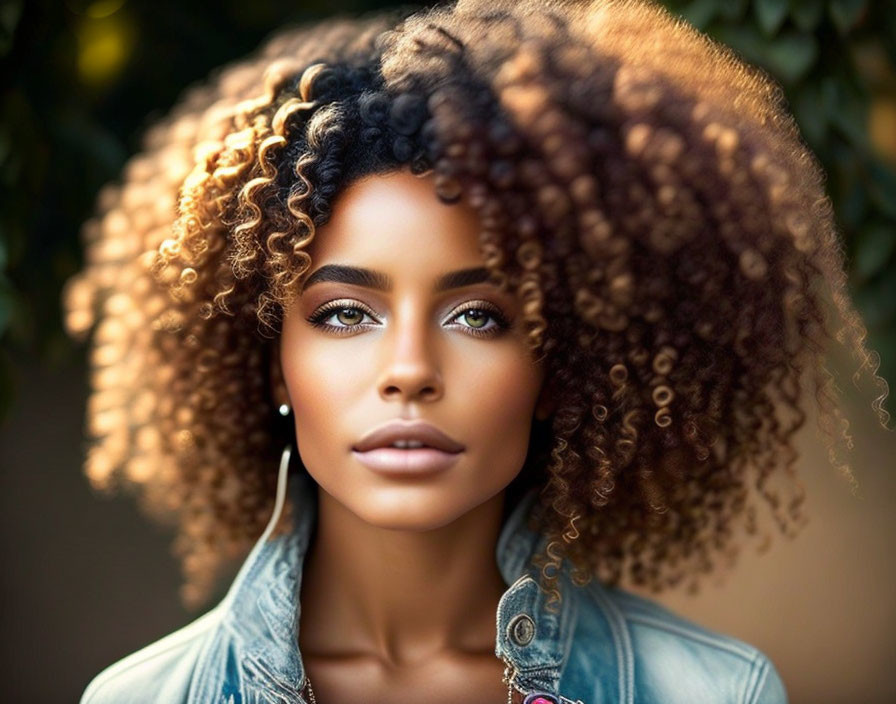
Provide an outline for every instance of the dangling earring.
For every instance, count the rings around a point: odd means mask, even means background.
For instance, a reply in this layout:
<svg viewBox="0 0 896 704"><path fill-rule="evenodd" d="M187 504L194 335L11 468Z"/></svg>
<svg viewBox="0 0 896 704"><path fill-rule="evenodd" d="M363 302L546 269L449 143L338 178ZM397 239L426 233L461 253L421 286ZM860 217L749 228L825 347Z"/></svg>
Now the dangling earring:
<svg viewBox="0 0 896 704"><path fill-rule="evenodd" d="M257 544L261 544L267 541L271 535L282 513L285 501L287 484L289 463L291 454L291 445L288 444L282 452L278 475L274 505L272 514L260 538L258 539Z"/></svg>
<svg viewBox="0 0 896 704"><path fill-rule="evenodd" d="M279 413L282 417L287 418L291 413L291 407L286 403L284 403L279 406ZM284 458L287 458L291 447L291 445L287 445L285 449L283 454ZM288 459L282 459L282 463L284 461L288 463Z"/></svg>

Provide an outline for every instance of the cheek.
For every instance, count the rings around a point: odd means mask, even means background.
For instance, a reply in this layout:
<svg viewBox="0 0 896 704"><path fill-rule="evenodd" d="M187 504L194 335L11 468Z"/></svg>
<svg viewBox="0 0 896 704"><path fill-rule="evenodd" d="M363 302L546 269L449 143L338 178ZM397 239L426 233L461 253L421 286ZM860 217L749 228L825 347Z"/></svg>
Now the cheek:
<svg viewBox="0 0 896 704"><path fill-rule="evenodd" d="M471 390L469 426L475 434L476 440L491 466L502 467L502 471L516 471L521 468L528 448L529 434L540 384L540 377L527 359L521 359L514 355L500 363L493 363L472 369L468 383Z"/></svg>
<svg viewBox="0 0 896 704"><path fill-rule="evenodd" d="M315 339L297 336L288 339L282 351L283 371L293 410L298 441L303 452L312 450L312 445L337 448L341 446L339 440L333 436L338 430L338 419L344 417L344 411L354 400L365 382L361 377L364 373L363 365L359 365L357 351L353 352L346 346L341 347L330 344L317 344Z"/></svg>

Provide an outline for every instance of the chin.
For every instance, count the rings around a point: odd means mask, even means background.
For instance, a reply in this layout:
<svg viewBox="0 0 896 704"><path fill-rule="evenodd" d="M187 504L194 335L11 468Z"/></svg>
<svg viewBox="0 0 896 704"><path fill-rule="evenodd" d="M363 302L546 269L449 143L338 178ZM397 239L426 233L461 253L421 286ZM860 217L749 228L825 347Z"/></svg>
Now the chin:
<svg viewBox="0 0 896 704"><path fill-rule="evenodd" d="M372 491L366 495L363 501L343 504L361 520L371 525L384 529L411 532L424 532L441 528L457 520L485 501L487 497L468 497L453 499L442 493L404 487L395 489L391 488Z"/></svg>

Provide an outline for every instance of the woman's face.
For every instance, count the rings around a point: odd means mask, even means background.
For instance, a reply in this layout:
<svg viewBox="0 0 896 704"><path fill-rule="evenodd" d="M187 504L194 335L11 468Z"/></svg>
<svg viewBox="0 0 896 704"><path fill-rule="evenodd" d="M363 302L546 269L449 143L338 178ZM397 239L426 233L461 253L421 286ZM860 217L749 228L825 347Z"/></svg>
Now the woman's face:
<svg viewBox="0 0 896 704"><path fill-rule="evenodd" d="M383 528L420 531L443 527L498 494L519 473L526 456L531 425L543 377L543 369L532 360L518 325L518 301L486 281L478 245L478 223L474 211L464 203L445 205L436 198L431 180L402 171L358 180L338 196L327 224L319 228L308 250L313 262L301 294L286 313L281 341L281 366L295 420L298 450L306 469L325 492L364 521ZM365 450L364 437L392 420L430 423L456 443L447 452L424 448Z"/></svg>

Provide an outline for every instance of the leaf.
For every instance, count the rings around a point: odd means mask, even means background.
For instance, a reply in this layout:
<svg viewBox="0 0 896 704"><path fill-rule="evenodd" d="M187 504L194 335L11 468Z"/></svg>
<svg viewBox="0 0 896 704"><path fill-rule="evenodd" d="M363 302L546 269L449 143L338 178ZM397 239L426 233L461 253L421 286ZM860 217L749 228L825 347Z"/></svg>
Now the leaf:
<svg viewBox="0 0 896 704"><path fill-rule="evenodd" d="M838 31L842 34L846 34L857 24L859 20L865 13L868 4L867 0L829 0L828 8L831 19Z"/></svg>
<svg viewBox="0 0 896 704"><path fill-rule="evenodd" d="M803 78L815 62L818 56L818 45L814 36L790 32L779 36L769 45L766 55L769 68L782 82L793 83Z"/></svg>
<svg viewBox="0 0 896 704"><path fill-rule="evenodd" d="M756 18L759 25L765 36L770 37L776 34L787 16L789 8L788 4L788 0L755 0L753 7Z"/></svg>
<svg viewBox="0 0 896 704"><path fill-rule="evenodd" d="M717 3L719 5L718 14L725 20L731 22L736 22L742 20L745 14L748 4L748 0L723 0Z"/></svg>
<svg viewBox="0 0 896 704"><path fill-rule="evenodd" d="M838 80L831 78L830 83L836 97L833 110L830 115L831 121L854 146L863 150L870 148L868 133L869 127L869 112L868 101L861 88L844 80Z"/></svg>
<svg viewBox="0 0 896 704"><path fill-rule="evenodd" d="M896 221L896 170L879 160L873 159L868 166L868 170L871 177L869 188L871 199L878 208L889 217Z"/></svg>
<svg viewBox="0 0 896 704"><path fill-rule="evenodd" d="M867 226L860 235L854 263L854 273L861 280L867 280L885 268L893 253L896 248L896 224L886 224L878 222Z"/></svg>
<svg viewBox="0 0 896 704"><path fill-rule="evenodd" d="M823 143L828 129L828 112L820 86L816 83L806 83L796 89L796 93L792 100L793 111L805 140L817 150Z"/></svg>
<svg viewBox="0 0 896 704"><path fill-rule="evenodd" d="M685 7L681 9L680 13L682 17L695 27L702 30L706 28L709 24L716 16L719 4L716 0L694 0Z"/></svg>
<svg viewBox="0 0 896 704"><path fill-rule="evenodd" d="M884 277L879 278L865 286L860 287L856 294L856 302L868 327L878 327L890 322L896 314L896 277Z"/></svg>
<svg viewBox="0 0 896 704"><path fill-rule="evenodd" d="M803 78L817 59L818 53L817 41L813 36L800 34L793 31L786 32L771 40L765 37L753 25L725 25L716 28L714 34L718 40L734 49L749 62L764 66L779 82L791 84Z"/></svg>
<svg viewBox="0 0 896 704"><path fill-rule="evenodd" d="M836 191L833 195L837 213L841 221L848 230L852 230L861 228L868 214L869 204L869 196L864 181L860 176L861 167L855 154L849 149L849 157L845 158L843 154L836 154L832 163L829 167L829 175L836 186ZM841 148L846 151L846 145Z"/></svg>
<svg viewBox="0 0 896 704"><path fill-rule="evenodd" d="M790 0L791 10L790 14L795 26L802 31L807 32L811 32L815 30L819 23L824 12L825 5L823 0Z"/></svg>

